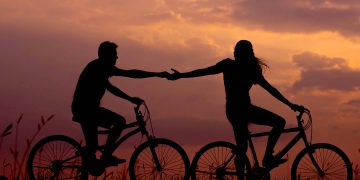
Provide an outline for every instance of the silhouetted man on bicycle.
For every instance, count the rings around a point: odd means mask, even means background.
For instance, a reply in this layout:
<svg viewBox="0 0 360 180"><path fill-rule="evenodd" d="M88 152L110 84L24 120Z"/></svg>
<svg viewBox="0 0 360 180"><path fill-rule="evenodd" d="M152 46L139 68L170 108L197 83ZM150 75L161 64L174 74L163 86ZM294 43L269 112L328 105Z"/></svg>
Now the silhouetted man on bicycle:
<svg viewBox="0 0 360 180"><path fill-rule="evenodd" d="M101 43L98 50L98 58L89 63L82 72L79 78L74 95L72 105L72 112L74 116L73 120L80 123L86 142L85 152L87 159L90 163L96 160L95 154L98 146L97 131L98 126L106 128L110 130L107 140L103 155L101 158L106 163L110 165L116 165L126 161L113 156L112 155L114 148L115 142L119 137L126 122L122 116L100 106L101 100L106 90L115 95L136 104L140 104L144 101L137 97L131 97L110 83L108 79L112 76L121 76L133 78L165 77L169 74L166 72L149 72L138 70L125 70L117 68L115 65L118 58L117 53L117 45L112 42L106 41Z"/></svg>

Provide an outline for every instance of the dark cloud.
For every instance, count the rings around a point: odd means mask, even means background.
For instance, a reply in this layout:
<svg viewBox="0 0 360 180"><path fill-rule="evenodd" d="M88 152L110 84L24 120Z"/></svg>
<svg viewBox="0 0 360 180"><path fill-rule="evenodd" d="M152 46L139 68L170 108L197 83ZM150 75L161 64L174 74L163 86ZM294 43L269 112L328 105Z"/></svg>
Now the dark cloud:
<svg viewBox="0 0 360 180"><path fill-rule="evenodd" d="M235 24L244 27L254 29L263 29L268 31L283 32L309 33L323 31L330 31L337 32L346 36L358 36L360 31L360 25L359 21L360 13L360 2L353 0L323 0L313 1L309 0L301 1L277 0L266 1L262 0L244 0L240 1L222 0L215 1L198 1L184 2L172 1L167 4L186 19L194 22L211 23L215 22ZM187 8L176 8L185 6Z"/></svg>
<svg viewBox="0 0 360 180"><path fill-rule="evenodd" d="M0 12L3 17L0 21L7 24L14 24L14 22L36 26L52 26L59 24L57 28L82 26L86 29L92 28L96 29L100 26L109 26L116 29L127 26L138 25L147 25L165 22L171 22L186 21L196 23L228 23L252 29L263 29L267 31L282 32L294 32L307 33L323 31L329 31L338 32L346 36L358 36L360 31L360 25L359 21L360 13L360 2L351 0L339 1L341 0L323 0L313 1L309 0L301 1L275 0L270 1L256 0L248 0L236 1L228 0L206 1L184 1L180 0L164 1L149 0L147 1L112 1L102 2L62 2L60 3L51 1L42 3L41 6L36 3L18 3L14 2L6 4L0 8Z"/></svg>
<svg viewBox="0 0 360 180"><path fill-rule="evenodd" d="M317 88L325 90L338 90L345 91L358 90L360 86L360 70L356 70L349 67L345 59L337 58L330 58L325 56L321 56L310 52L306 52L301 54L293 56L293 61L297 66L301 68L301 75L299 80L294 83L293 87L295 90L299 90L311 88Z"/></svg>
<svg viewBox="0 0 360 180"><path fill-rule="evenodd" d="M326 0L314 1L299 1L277 0L268 1L256 0L246 0L234 4L232 17L241 24L245 24L252 25L250 26L278 32L306 32L331 31L338 32L344 35L359 35L360 29L359 17L360 15L359 2L351 1L330 1Z"/></svg>

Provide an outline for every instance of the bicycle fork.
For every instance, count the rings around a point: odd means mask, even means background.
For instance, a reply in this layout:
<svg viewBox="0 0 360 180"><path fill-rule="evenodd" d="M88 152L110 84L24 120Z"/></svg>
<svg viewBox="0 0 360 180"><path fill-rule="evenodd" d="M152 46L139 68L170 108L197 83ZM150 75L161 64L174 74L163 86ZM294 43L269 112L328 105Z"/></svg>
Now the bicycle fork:
<svg viewBox="0 0 360 180"><path fill-rule="evenodd" d="M301 132L305 145L305 146L308 150L308 151L307 155L308 154L312 163L319 174L321 178L322 177L326 175L325 174L322 170L319 165L316 161L313 155L313 153L315 153L314 149L312 149L310 144L307 140L306 135L304 130L301 131Z"/></svg>
<svg viewBox="0 0 360 180"><path fill-rule="evenodd" d="M157 171L162 171L162 167L159 159L156 153L155 148L158 146L152 142L152 138L150 141L150 147L149 145L151 153L154 160Z"/></svg>

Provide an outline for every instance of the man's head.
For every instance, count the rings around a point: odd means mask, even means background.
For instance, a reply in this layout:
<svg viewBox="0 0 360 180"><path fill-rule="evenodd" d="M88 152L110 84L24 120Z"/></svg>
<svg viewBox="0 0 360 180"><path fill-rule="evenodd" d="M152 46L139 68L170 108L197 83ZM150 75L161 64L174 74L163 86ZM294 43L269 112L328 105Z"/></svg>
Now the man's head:
<svg viewBox="0 0 360 180"><path fill-rule="evenodd" d="M107 62L112 65L115 65L117 58L118 58L116 48L118 47L117 44L114 43L109 41L103 41L99 46L98 51L98 55L99 59L104 60Z"/></svg>

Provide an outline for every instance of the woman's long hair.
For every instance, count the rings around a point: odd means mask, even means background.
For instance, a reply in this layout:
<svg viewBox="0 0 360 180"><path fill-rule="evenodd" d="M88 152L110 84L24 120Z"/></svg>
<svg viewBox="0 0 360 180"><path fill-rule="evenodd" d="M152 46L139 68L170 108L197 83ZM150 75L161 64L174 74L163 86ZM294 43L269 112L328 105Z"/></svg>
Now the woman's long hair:
<svg viewBox="0 0 360 180"><path fill-rule="evenodd" d="M255 56L251 42L247 40L241 40L237 42L237 43L234 50L234 56L236 61L240 61L248 66L253 70L258 72L258 73L262 74L262 70L266 68L269 68L267 64L265 63L259 58Z"/></svg>

